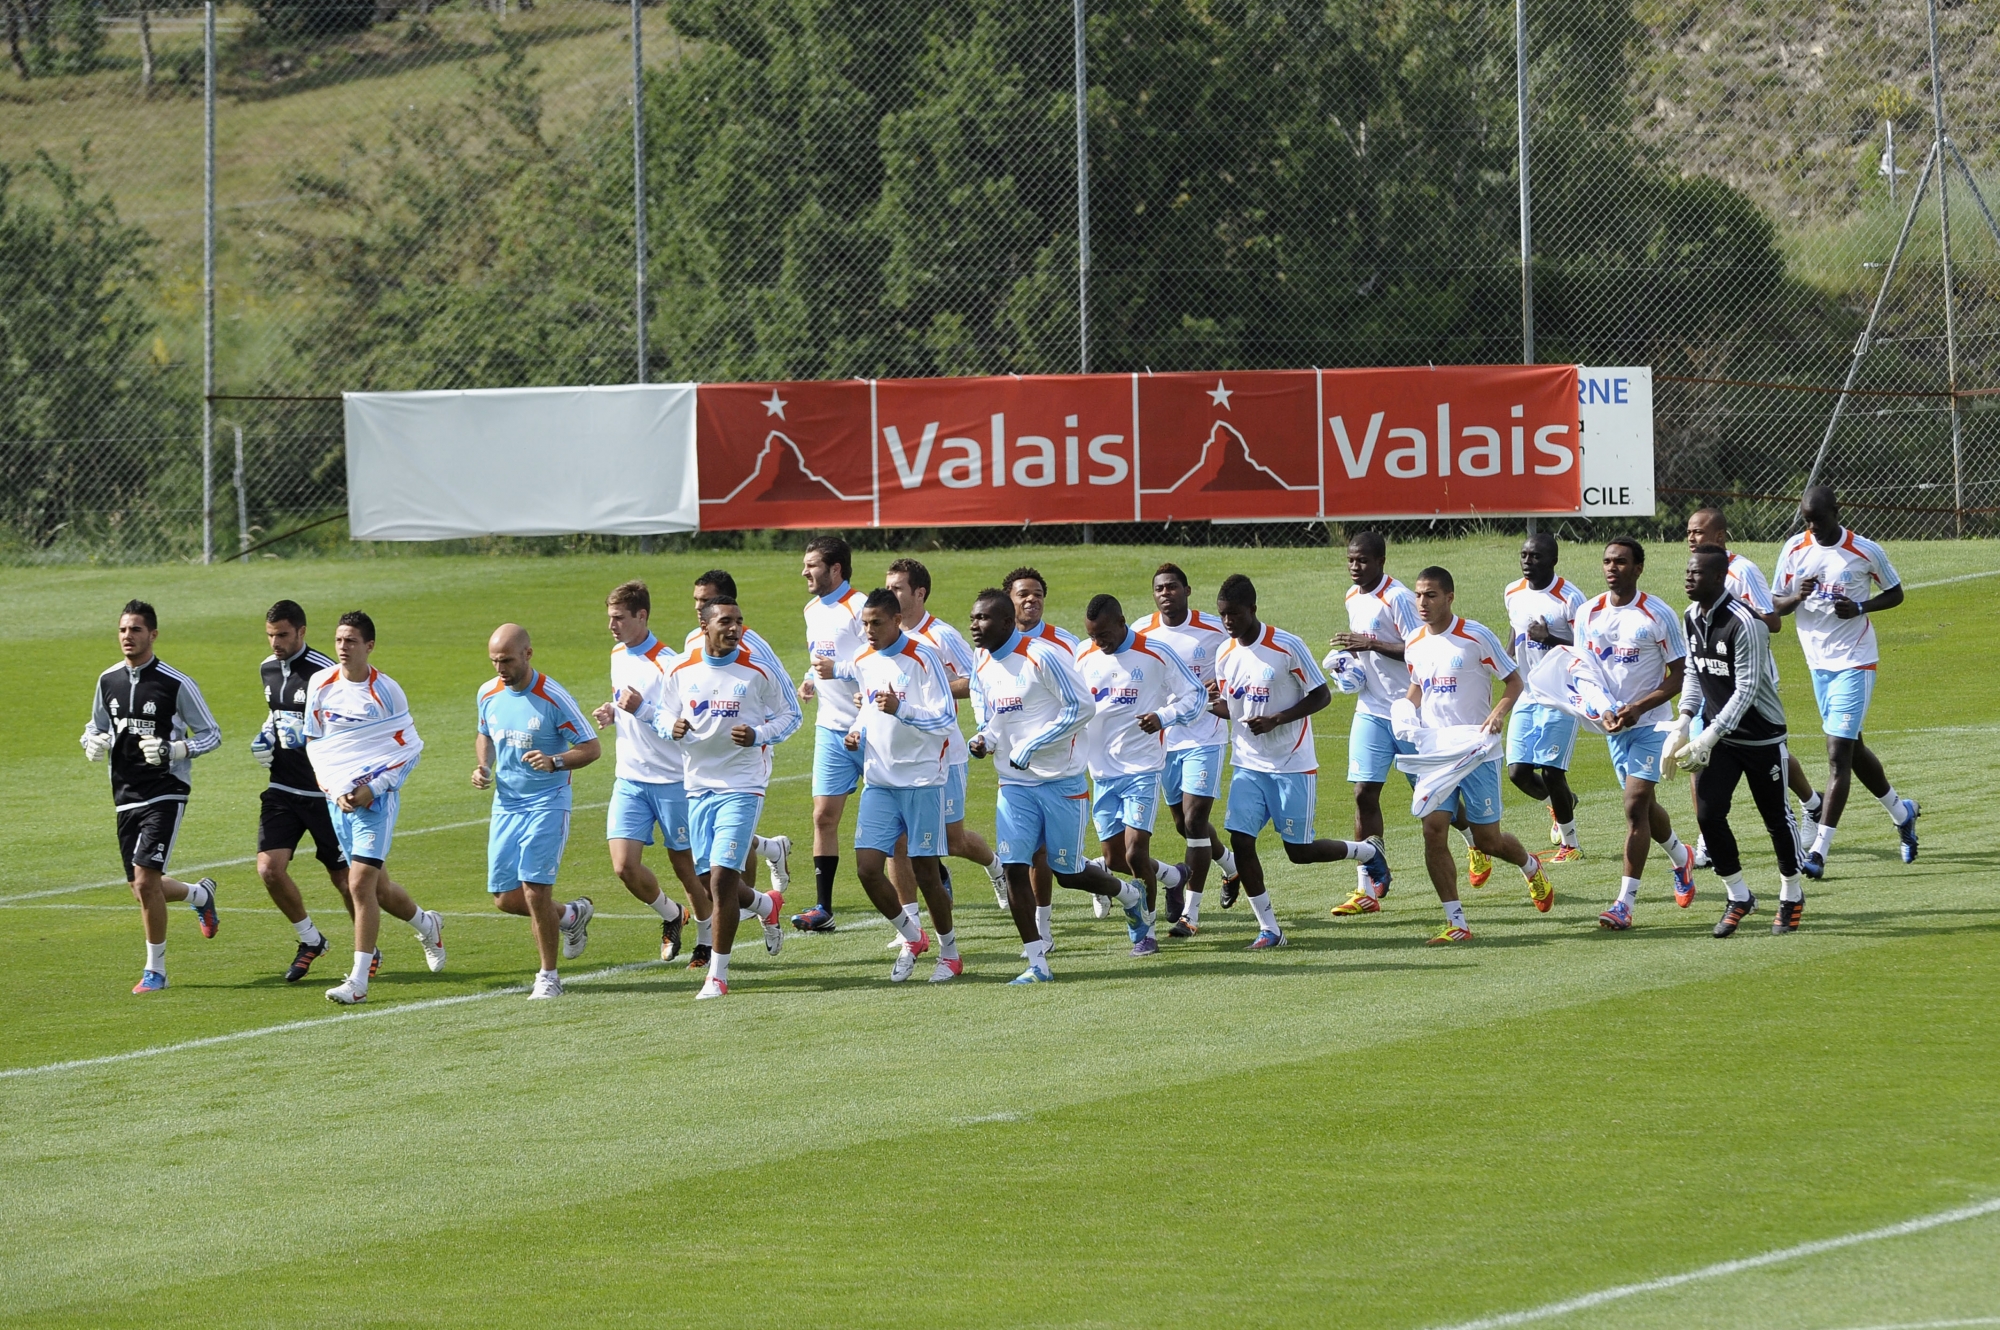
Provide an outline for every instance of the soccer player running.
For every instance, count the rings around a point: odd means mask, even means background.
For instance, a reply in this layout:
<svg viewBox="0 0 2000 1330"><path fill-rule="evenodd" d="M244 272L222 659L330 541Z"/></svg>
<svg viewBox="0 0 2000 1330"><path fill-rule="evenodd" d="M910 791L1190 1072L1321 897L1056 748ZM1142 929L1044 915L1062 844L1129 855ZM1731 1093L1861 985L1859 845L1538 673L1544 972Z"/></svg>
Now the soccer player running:
<svg viewBox="0 0 2000 1330"><path fill-rule="evenodd" d="M900 842L905 848L917 886L937 928L941 956L930 981L947 983L963 972L949 898L939 874L939 860L946 843L945 802L950 735L957 735L957 704L950 691L951 676L937 650L905 633L901 603L894 592L878 588L865 598L861 617L869 646L853 662L853 678L862 695L855 722L843 739L848 750L862 755L865 776L855 834L856 871L871 902L896 929L903 942L889 978L903 983L931 944L915 902L904 903L885 871Z"/></svg>
<svg viewBox="0 0 2000 1330"><path fill-rule="evenodd" d="M296 930L297 950L283 977L288 984L301 981L330 944L310 915L289 869L302 838L311 834L316 855L351 917L353 908L347 890L348 865L335 832L327 799L320 790L304 747L309 682L318 672L335 667L334 660L305 643L306 614L296 600L280 599L267 610L264 626L271 653L260 664L260 686L270 715L251 742L253 757L268 769L268 783L260 798L256 869L273 903Z"/></svg>
<svg viewBox="0 0 2000 1330"><path fill-rule="evenodd" d="M792 682L781 667L766 666L743 643L743 612L733 599L719 596L703 602L703 649L685 658L669 673L661 700L656 705L629 688L618 694L617 705L683 747L696 871L707 879L713 903L713 948L707 977L696 1000L720 999L729 993L729 964L740 919L747 910L761 922L767 952L776 956L782 948L783 889L757 892L745 878L770 776L772 747L794 734L803 722Z"/></svg>
<svg viewBox="0 0 2000 1330"><path fill-rule="evenodd" d="M1679 717L1666 743L1666 757L1693 772L1698 819L1711 848L1712 866L1725 883L1727 903L1712 935L1729 937L1758 904L1743 878L1737 842L1727 819L1738 782L1747 780L1777 857L1781 878L1779 911L1772 928L1774 935L1797 931L1805 901L1785 790L1786 722L1769 656L1769 631L1760 612L1728 591L1729 552L1717 544L1696 547L1685 573L1685 590L1692 603L1685 612L1688 669L1677 708ZM1691 724L1697 715L1705 721L1700 736L1690 741Z"/></svg>
<svg viewBox="0 0 2000 1330"><path fill-rule="evenodd" d="M858 714L851 685L820 686L851 670L853 661L867 646L859 615L864 597L850 586L852 554L848 543L835 537L819 537L807 545L801 571L811 596L804 609L810 668L796 690L801 701L817 698L812 776L813 846L816 904L792 918L792 925L803 932L834 932L833 889L839 861L839 825L849 795L859 788L863 759L843 743Z"/></svg>
<svg viewBox="0 0 2000 1330"><path fill-rule="evenodd" d="M116 627L122 661L98 676L90 717L79 739L88 761L108 759L120 854L129 887L140 906L146 939L146 961L134 995L166 989L166 903L186 900L197 915L203 937L214 937L218 928L214 880L205 877L190 885L166 875L191 790L191 759L219 747L221 733L193 680L159 661L153 650L159 631L154 606L136 599L125 604Z"/></svg>
<svg viewBox="0 0 2000 1330"><path fill-rule="evenodd" d="M1314 830L1317 758L1310 717L1328 705L1332 693L1309 648L1300 637L1259 621L1256 589L1249 577L1237 573L1223 580L1217 594L1217 614L1229 636L1215 664L1216 697L1211 711L1231 721L1233 775L1224 821L1243 886L1260 928L1251 950L1265 950L1288 945L1270 900L1257 846L1258 835L1266 824L1278 831L1290 863L1309 864L1354 859L1368 872L1378 898L1391 882L1386 858L1375 842L1315 839Z"/></svg>
<svg viewBox="0 0 2000 1330"><path fill-rule="evenodd" d="M1196 719L1170 727L1160 785L1176 829L1186 844L1185 878L1181 886L1168 890L1166 904L1172 937L1192 937L1198 932L1202 900L1211 861L1220 864L1225 892L1233 893L1239 880L1234 856L1225 848L1217 850L1219 838L1211 821L1212 806L1221 792L1227 724L1204 707ZM1138 628L1155 648L1173 653L1207 692L1214 679L1214 662L1229 638L1218 619L1189 608L1191 589L1186 573L1172 562L1157 567L1151 588L1156 612Z"/></svg>
<svg viewBox="0 0 2000 1330"><path fill-rule="evenodd" d="M1471 725L1489 734L1501 734L1525 686L1521 675L1489 627L1454 614L1455 581L1447 569L1431 565L1417 575L1414 592L1423 626L1406 644L1405 658L1411 677L1406 699L1417 708L1419 724L1432 729ZM1469 822L1472 845L1488 857L1504 860L1519 867L1537 911L1548 912L1555 897L1540 860L1500 827L1502 800L1499 759L1478 763L1421 819L1427 869L1446 914L1446 925L1427 945L1462 943L1472 938L1458 893L1456 857L1449 843L1450 828L1460 818ZM1501 696L1494 700L1492 684L1502 684Z"/></svg>
<svg viewBox="0 0 2000 1330"><path fill-rule="evenodd" d="M1745 603L1763 620L1772 638L1782 633L1783 618L1778 614L1765 576L1754 562L1732 550L1729 554L1725 588L1732 597ZM1800 799L1800 855L1812 846L1823 796L1814 791L1797 755L1787 751L1787 773L1789 788ZM1703 507L1690 515L1686 529L1690 552L1709 544L1729 551L1730 538L1724 514L1715 507ZM1699 839L1695 848L1696 867L1708 866L1704 843ZM1771 670L1774 683L1780 678L1774 655L1771 651Z"/></svg>
<svg viewBox="0 0 2000 1330"><path fill-rule="evenodd" d="M1141 879L1146 893L1145 925L1132 939L1134 957L1156 954L1160 948L1154 930L1158 888L1178 889L1188 876L1184 865L1160 865L1150 856L1150 842L1157 815L1161 779L1165 771L1167 731L1207 715L1208 695L1204 685L1177 655L1129 628L1121 603L1113 596L1099 593L1086 606L1089 643L1075 660L1089 693L1094 709L1085 730L1087 764L1093 785L1092 815L1109 872Z"/></svg>
<svg viewBox="0 0 2000 1330"><path fill-rule="evenodd" d="M470 780L475 789L495 789L489 832L489 892L500 911L529 917L540 963L529 998L542 1001L563 996L558 957L574 960L585 951L593 904L587 895L559 905L554 898L554 886L570 827L573 772L598 760L602 748L591 722L564 687L532 665L532 639L523 627L509 623L499 626L489 638L489 657L497 677L480 689L477 698L476 766Z"/></svg>
<svg viewBox="0 0 2000 1330"><path fill-rule="evenodd" d="M1421 629L1421 617L1409 588L1386 573L1386 541L1378 531L1361 531L1351 537L1345 556L1352 583L1343 602L1350 629L1329 639L1332 648L1353 653L1360 667L1362 681L1350 727L1347 780L1353 785L1355 837L1381 848L1385 827L1380 795L1396 754L1408 747L1397 742L1390 722L1391 706L1408 692L1409 674L1404 658L1405 642ZM1331 911L1338 916L1377 913L1389 878L1373 878L1363 865L1357 869L1356 889Z"/></svg>
<svg viewBox="0 0 2000 1330"><path fill-rule="evenodd" d="M1079 639L1067 630L1043 621L1047 591L1046 579L1034 567L1022 566L1008 572L1002 584L1015 611L1015 624L1025 637L1046 641L1063 648L1073 660L1081 645ZM1052 936L1051 927L1054 876L1046 859L1038 857L1031 866L1030 879L1035 892L1043 936ZM1098 918L1108 917L1109 905L1106 896L1093 895L1092 910Z"/></svg>
<svg viewBox="0 0 2000 1330"><path fill-rule="evenodd" d="M353 610L339 617L334 635L336 664L318 672L309 680L305 733L308 752L340 846L348 861L347 892L354 923L353 963L346 979L325 993L328 999L344 1006L365 1002L370 980L381 963L378 945L382 910L411 925L432 973L443 971L447 957L442 941L442 917L419 907L404 889L389 879L386 867L400 805L400 790L419 763L420 753L405 755L414 726L391 728L389 723L409 715L407 699L395 681L371 665L377 634L371 615ZM366 763L355 778L329 787L326 771L315 758L313 744L327 742L372 743L380 752L380 759Z"/></svg>
<svg viewBox="0 0 2000 1330"><path fill-rule="evenodd" d="M1863 741L1863 727L1876 679L1879 651L1869 614L1895 608L1904 601L1904 589L1882 546L1843 527L1834 489L1817 484L1804 492L1800 510L1808 530L1788 542L1778 563L1775 608L1779 615L1797 614L1800 640L1812 677L1815 698L1827 744L1829 773L1815 836L1801 863L1807 877L1821 879L1855 774L1884 807L1899 834L1901 860L1912 863L1918 855L1918 802L1901 797L1890 782L1880 760ZM1881 588L1873 597L1860 598L1873 586Z"/></svg>
<svg viewBox="0 0 2000 1330"><path fill-rule="evenodd" d="M976 597L970 620L972 642L979 649L972 692L980 725L967 747L974 758L994 757L999 786L995 809L997 850L1008 874L1010 910L1023 944L1028 968L1011 983L1022 984L1052 981L1047 959L1051 939L1030 882L1029 867L1038 855L1046 859L1057 885L1115 898L1125 911L1130 929L1145 925L1143 889L1084 859L1084 832L1089 794L1078 740L1091 715L1083 685L1070 653L1052 640L1024 635L1015 624L1015 607L1005 591L990 587Z"/></svg>
<svg viewBox="0 0 2000 1330"><path fill-rule="evenodd" d="M680 952L687 911L667 896L642 858L657 824L670 862L694 911L707 914L707 893L694 871L681 750L610 701L593 710L592 719L599 729L616 726L616 776L607 815L607 840L613 871L636 898L661 918L661 960L672 962ZM663 685L666 672L682 658L650 631L650 593L644 581L628 581L611 590L606 600L608 626L615 643L609 664L613 696L628 687L650 697Z"/></svg>
<svg viewBox="0 0 2000 1330"><path fill-rule="evenodd" d="M1646 562L1643 546L1635 539L1617 536L1605 546L1602 562L1607 592L1587 602L1575 620L1576 640L1599 660L1615 710L1605 717L1606 738L1614 770L1621 784L1627 825L1620 894L1600 916L1600 926L1615 930L1629 929L1651 843L1660 843L1673 871L1675 903L1686 909L1695 897L1692 853L1681 843L1655 793L1664 772L1661 757L1666 736L1659 725L1672 719L1673 703L1683 689L1686 653L1680 618L1656 597L1637 589Z"/></svg>
<svg viewBox="0 0 2000 1330"><path fill-rule="evenodd" d="M1507 729L1508 777L1517 789L1550 808L1553 841L1557 848L1546 862L1558 865L1582 859L1575 822L1576 799L1566 780L1578 728L1576 718L1552 706L1529 702L1514 708ZM1512 654L1523 670L1532 668L1532 661L1555 645L1574 642L1574 619L1586 600L1581 590L1554 573L1558 560L1558 541L1546 532L1529 535L1519 552L1523 577L1505 588L1504 601L1512 632Z"/></svg>
<svg viewBox="0 0 2000 1330"><path fill-rule="evenodd" d="M969 698L976 661L972 647L958 630L929 612L927 604L932 585L927 566L912 558L899 558L889 565L883 585L898 597L903 631L936 650L947 671L953 698ZM1005 871L988 843L966 824L966 794L970 754L954 717L954 725L945 732L947 773L944 810L947 853L985 868L1000 909L1008 909ZM891 876L905 905L916 900L914 877L906 882L901 877L908 855L901 855L892 863ZM950 874L941 863L940 876L949 887Z"/></svg>

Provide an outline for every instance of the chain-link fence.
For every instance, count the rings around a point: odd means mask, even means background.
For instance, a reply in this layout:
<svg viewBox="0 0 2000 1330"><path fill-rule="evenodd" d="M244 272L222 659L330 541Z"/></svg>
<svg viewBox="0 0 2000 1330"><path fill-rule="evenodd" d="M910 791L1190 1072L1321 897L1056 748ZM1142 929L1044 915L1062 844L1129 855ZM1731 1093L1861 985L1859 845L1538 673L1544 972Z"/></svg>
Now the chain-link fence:
<svg viewBox="0 0 2000 1330"><path fill-rule="evenodd" d="M213 443L204 480L204 10L135 8L133 0L2 0L11 46L0 151L0 546L12 560L202 557L205 523L219 559L285 535L284 552L345 543L339 391L609 382L663 380L1520 361L1524 350L1515 6L1493 0L1088 0L1080 29L1068 0L666 0L642 9L645 296L637 290L632 8L587 0L278 0L215 10ZM1525 0L1534 359L1654 367L1661 524L1720 499L1743 535L1777 535L1815 464L1866 530L1898 538L2000 530L2000 444L1990 391L2000 384L2000 249L1977 189L1999 195L2000 3L1958 0L1935 10L1947 152L1937 169L1928 6L1625 0ZM1277 525L1067 532L1074 539L1317 544L1337 532ZM1009 543L1018 531L922 532L921 543ZM1950 283L1940 184L1949 184Z"/></svg>

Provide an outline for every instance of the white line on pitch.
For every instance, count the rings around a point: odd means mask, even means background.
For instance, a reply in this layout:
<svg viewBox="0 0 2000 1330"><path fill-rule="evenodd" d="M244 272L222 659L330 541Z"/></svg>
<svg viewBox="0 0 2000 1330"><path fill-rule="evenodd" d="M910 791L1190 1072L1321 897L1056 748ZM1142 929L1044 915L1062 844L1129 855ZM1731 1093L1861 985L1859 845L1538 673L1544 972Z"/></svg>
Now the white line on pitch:
<svg viewBox="0 0 2000 1330"><path fill-rule="evenodd" d="M1830 1251L1921 1232L1951 1224L2000 1213L2000 1199L1993 1199L1865 1231L1806 1243L1643 1282L1616 1286L1522 1311L1506 1313L1455 1324L1444 1330L1488 1330L1545 1320L1643 1294L1801 1259Z"/></svg>
<svg viewBox="0 0 2000 1330"><path fill-rule="evenodd" d="M1973 580L1977 580L2000 575L2000 569L1972 573L1907 585L1907 589L1923 589Z"/></svg>
<svg viewBox="0 0 2000 1330"><path fill-rule="evenodd" d="M517 985L470 994L418 1001L319 1018L299 1020L120 1053L30 1067L0 1069L0 1080L93 1068L278 1034L300 1031L361 1020L460 1005L529 992L527 985ZM575 984L661 966L664 962L649 960L604 968L565 980L565 984Z"/></svg>
<svg viewBox="0 0 2000 1330"><path fill-rule="evenodd" d="M1989 1316L1972 1318L1936 1320L1922 1322L1886 1324L1866 1327L1853 1327L1852 1330L1952 1330L1957 1327L2000 1326L2000 1317Z"/></svg>

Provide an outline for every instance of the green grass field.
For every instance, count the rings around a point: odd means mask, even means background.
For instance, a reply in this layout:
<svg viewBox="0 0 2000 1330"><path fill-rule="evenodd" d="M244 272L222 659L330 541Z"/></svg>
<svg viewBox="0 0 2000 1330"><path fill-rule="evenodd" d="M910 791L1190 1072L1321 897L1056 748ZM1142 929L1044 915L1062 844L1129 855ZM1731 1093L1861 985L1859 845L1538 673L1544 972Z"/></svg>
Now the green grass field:
<svg viewBox="0 0 2000 1330"><path fill-rule="evenodd" d="M1878 622L1885 658L1869 734L1900 789L1924 804L1922 858L1904 867L1882 810L1858 791L1800 934L1772 938L1766 910L1726 943L1708 936L1722 893L1711 874L1685 913L1656 861L1630 934L1594 926L1617 887L1618 804L1602 744L1578 744L1585 862L1556 870L1557 907L1544 917L1505 870L1467 904L1476 943L1442 952L1421 945L1441 918L1422 873L1415 825L1390 786L1393 892L1379 917L1330 919L1351 872L1272 866L1272 889L1292 947L1252 956L1249 910L1208 910L1200 937L1133 962L1120 920L1095 921L1082 898L1058 900L1055 986L1007 992L1018 949L976 870L963 875L964 981L890 986L886 940L843 860L841 934L790 940L777 960L740 948L729 1001L695 1006L688 972L658 966L656 922L611 877L599 834L611 763L582 772L561 894L592 894L599 920L564 1001L530 1006L514 991L535 965L525 922L493 913L484 896L485 799L470 788L472 704L491 627L514 618L536 633L537 661L591 706L605 694L602 593L632 574L654 584L659 624L681 631L687 584L708 558L412 559L0 574L0 672L16 701L0 774L0 1281L0 1325L1459 1325L1954 1210L2000 1197L1999 834L1982 811L2000 749L2000 684L1987 647L2000 576L2000 546L1893 546L1910 599ZM448 921L449 971L431 976L406 928L384 928L385 965L365 1009L340 1014L320 997L333 972L282 985L294 938L253 875L262 610L279 595L303 601L323 647L339 610L367 607L381 630L376 663L406 685L429 751L404 795L393 874ZM93 676L115 660L115 611L134 594L159 605L162 658L199 679L226 732L224 750L201 760L176 868L216 865L222 931L205 942L184 908L172 916L169 992L134 999L142 934L120 877L104 772L77 749ZM2000 1325L2000 1211L1609 1299L1538 1323L1574 1327ZM1051 617L1077 629L1089 594L1112 589L1139 611L1156 550L1071 549L935 555L936 609L950 619L1020 556L1049 574ZM1257 578L1268 619L1320 641L1334 628L1345 571L1327 551L1192 551L1180 559L1204 590L1234 570ZM1457 572L1462 612L1496 623L1515 542L1497 538L1391 550L1399 576L1435 560ZM794 555L730 555L753 624L796 656L802 595ZM1348 834L1344 698L1320 718L1321 834ZM764 828L808 839L806 736L782 747ZM1803 662L1789 633L1778 645L1787 703L1809 772L1824 771ZM336 940L345 916L308 856L307 901ZM1776 895L1762 830L1739 819L1755 888ZM1647 585L1679 604L1680 549L1657 548ZM1516 795L1507 825L1539 843L1546 815ZM972 821L991 823L991 772L975 763ZM1565 572L1595 590L1594 549L1567 547ZM1668 805L1691 832L1684 783ZM1181 852L1164 817L1158 852Z"/></svg>

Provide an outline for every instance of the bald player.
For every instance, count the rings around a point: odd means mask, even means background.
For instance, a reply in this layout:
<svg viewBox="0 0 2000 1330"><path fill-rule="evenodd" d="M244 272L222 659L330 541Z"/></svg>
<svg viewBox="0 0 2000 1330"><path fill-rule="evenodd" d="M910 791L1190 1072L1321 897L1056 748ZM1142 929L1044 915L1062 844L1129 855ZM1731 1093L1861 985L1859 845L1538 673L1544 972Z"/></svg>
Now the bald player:
<svg viewBox="0 0 2000 1330"><path fill-rule="evenodd" d="M475 789L495 789L489 836L489 891L500 911L530 917L540 961L530 1000L552 999L562 995L557 956L574 959L583 953L593 906L587 896L559 905L554 899L554 885L570 827L572 772L597 760L602 749L592 724L565 688L532 666L532 644L526 629L508 622L495 630L489 641L489 657L498 676L480 689L477 700L476 766L470 780Z"/></svg>

